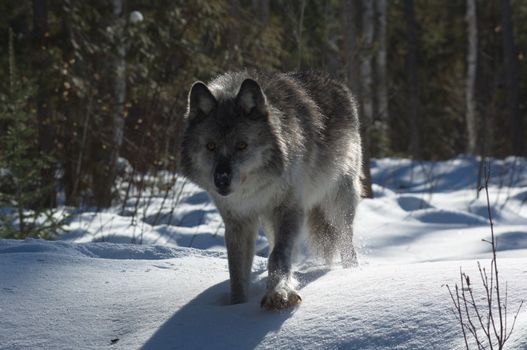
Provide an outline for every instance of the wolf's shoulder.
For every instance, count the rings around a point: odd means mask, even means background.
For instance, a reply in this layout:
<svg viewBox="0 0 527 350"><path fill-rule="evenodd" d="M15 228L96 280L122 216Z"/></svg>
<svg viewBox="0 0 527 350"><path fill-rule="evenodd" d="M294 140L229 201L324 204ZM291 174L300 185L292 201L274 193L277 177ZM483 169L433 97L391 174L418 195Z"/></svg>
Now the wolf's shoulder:
<svg viewBox="0 0 527 350"><path fill-rule="evenodd" d="M263 90L275 89L285 85L294 86L310 90L314 88L322 89L326 88L333 89L337 88L347 90L346 85L329 76L327 73L319 71L305 71L275 72L263 71L252 69L245 69L247 70L225 72L217 76L208 82L209 88L217 98L228 98L236 96L239 89L244 80L249 79L255 80L261 86Z"/></svg>
<svg viewBox="0 0 527 350"><path fill-rule="evenodd" d="M216 76L206 84L213 93L217 93L219 98L228 98L236 96L239 89L244 80L249 79L255 80L263 89L267 88L279 80L288 79L287 74L274 72L263 71L252 69L247 69L239 71L229 71Z"/></svg>
<svg viewBox="0 0 527 350"><path fill-rule="evenodd" d="M337 82L337 80L331 77L326 72L314 70L307 70L303 71L292 71L284 73L283 74L295 80L304 84L323 84L321 85L333 84Z"/></svg>
<svg viewBox="0 0 527 350"><path fill-rule="evenodd" d="M294 72L284 73L305 89L312 93L313 92L329 94L332 94L336 92L352 96L351 91L345 83L335 78L324 72L318 71L296 71Z"/></svg>

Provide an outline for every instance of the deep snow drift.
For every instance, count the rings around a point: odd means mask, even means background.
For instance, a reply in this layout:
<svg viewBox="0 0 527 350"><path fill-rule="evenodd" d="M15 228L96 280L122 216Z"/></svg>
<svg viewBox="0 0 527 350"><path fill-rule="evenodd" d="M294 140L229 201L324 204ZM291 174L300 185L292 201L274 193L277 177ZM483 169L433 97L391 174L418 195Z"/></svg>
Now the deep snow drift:
<svg viewBox="0 0 527 350"><path fill-rule="evenodd" d="M242 305L228 305L228 274L221 219L205 193L183 179L178 179L168 196L138 198L132 196L124 207L119 206L103 212L84 211L73 216L68 230L58 242L0 240L0 349L244 349L248 348L339 349L455 349L464 347L461 331L450 310L451 302L444 284L458 282L460 266L471 275L476 295L483 295L477 273L477 259L489 266L490 246L481 240L490 238L485 195L476 198L477 160L461 157L445 162L412 162L395 158L372 161L375 199L361 201L356 223L356 239L361 267L347 271L335 265L330 271L315 260L300 256L296 275L304 302L298 308L280 313L260 311L259 302L265 288L267 243L263 237L258 240L250 302ZM515 158L492 162L489 192L498 243L498 260L502 281L508 280L509 323L521 299L527 299L527 161ZM508 349L527 349L527 312L525 306L518 318L515 330L508 344Z"/></svg>

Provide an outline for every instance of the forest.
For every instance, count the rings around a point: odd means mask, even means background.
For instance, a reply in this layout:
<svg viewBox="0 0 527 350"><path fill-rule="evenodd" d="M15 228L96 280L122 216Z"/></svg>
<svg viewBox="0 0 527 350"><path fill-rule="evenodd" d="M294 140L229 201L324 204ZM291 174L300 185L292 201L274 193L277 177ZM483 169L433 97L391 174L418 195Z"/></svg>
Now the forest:
<svg viewBox="0 0 527 350"><path fill-rule="evenodd" d="M0 349L364 349L527 349L527 102L527 0L0 0ZM300 154L287 166L251 166L245 151L238 164L221 152L209 153L199 165L211 165L197 185L188 169L187 142L182 143L190 117L210 113L214 98L204 85L196 84L204 104L188 93L195 81L209 82L223 73L245 70L268 72L319 72L349 86L357 102L360 128L313 121L319 109L342 118L355 108L337 91L330 101L306 97L299 86L286 84L263 93L251 79L224 89L237 91L236 103L222 103L222 113L232 118L232 105L254 120L256 104L268 101L303 100L294 107L309 117L262 108L255 116L270 115L261 131L244 119L242 124L259 136L271 133L272 145L295 146ZM199 138L198 144L212 152L230 145L233 153L260 145L254 158L264 158L263 137L244 140L235 136L218 144ZM356 140L361 132L363 173L359 169L357 141L354 154L343 152L350 143L330 143L318 153L301 150L320 146L332 136ZM207 131L221 133L222 123L205 117ZM216 194L200 187L229 185L234 191ZM301 128L290 122L312 118L314 129ZM317 90L347 91L323 80ZM265 127L291 131L279 139ZM218 198L236 191L223 206ZM286 163L293 150L277 156Z"/></svg>
<svg viewBox="0 0 527 350"><path fill-rule="evenodd" d="M526 155L527 67L524 63L527 46L527 4L521 1L501 0L476 1L396 0L355 1L319 0L216 0L174 1L114 0L110 1L46 0L0 1L0 208L0 236L22 238L28 236L51 237L63 223L54 210L57 206L105 208L127 201L122 198L123 173L131 174L127 185L142 189L150 187L162 193L168 185L153 183L141 174L177 173L178 151L189 88L195 80L207 81L223 72L252 68L264 71L321 71L346 83L358 98L365 158L401 157L419 160L442 160L461 155L501 158Z"/></svg>

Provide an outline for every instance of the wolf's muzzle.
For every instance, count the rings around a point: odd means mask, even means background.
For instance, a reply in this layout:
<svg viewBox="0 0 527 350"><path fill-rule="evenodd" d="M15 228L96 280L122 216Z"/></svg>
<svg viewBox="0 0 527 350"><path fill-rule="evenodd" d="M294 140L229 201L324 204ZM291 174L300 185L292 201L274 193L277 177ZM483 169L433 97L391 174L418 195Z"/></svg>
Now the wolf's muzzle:
<svg viewBox="0 0 527 350"><path fill-rule="evenodd" d="M222 195L226 195L229 193L229 189L231 182L232 176L232 172L229 163L220 163L216 168L214 174L214 183L217 189L218 193Z"/></svg>

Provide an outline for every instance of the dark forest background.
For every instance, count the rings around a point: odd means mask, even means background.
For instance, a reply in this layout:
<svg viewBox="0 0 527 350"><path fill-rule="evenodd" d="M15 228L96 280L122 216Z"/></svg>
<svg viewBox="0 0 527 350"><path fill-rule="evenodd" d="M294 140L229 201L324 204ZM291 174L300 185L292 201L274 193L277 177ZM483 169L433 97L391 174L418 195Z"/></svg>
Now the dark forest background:
<svg viewBox="0 0 527 350"><path fill-rule="evenodd" d="M12 209L19 219L27 207L40 215L59 204L105 208L119 201L115 181L129 162L133 174L155 173L162 170L177 171L177 154L188 90L194 80L207 80L224 71L251 68L274 71L309 70L323 71L347 83L359 98L366 157L392 156L434 160L449 158L461 154L501 157L526 155L527 68L524 63L527 46L527 3L523 1L499 0L416 1L410 0L341 1L333 0L199 0L189 1L103 0L91 1L69 0L1 0L0 10L0 207ZM20 219L18 232L29 232Z"/></svg>

